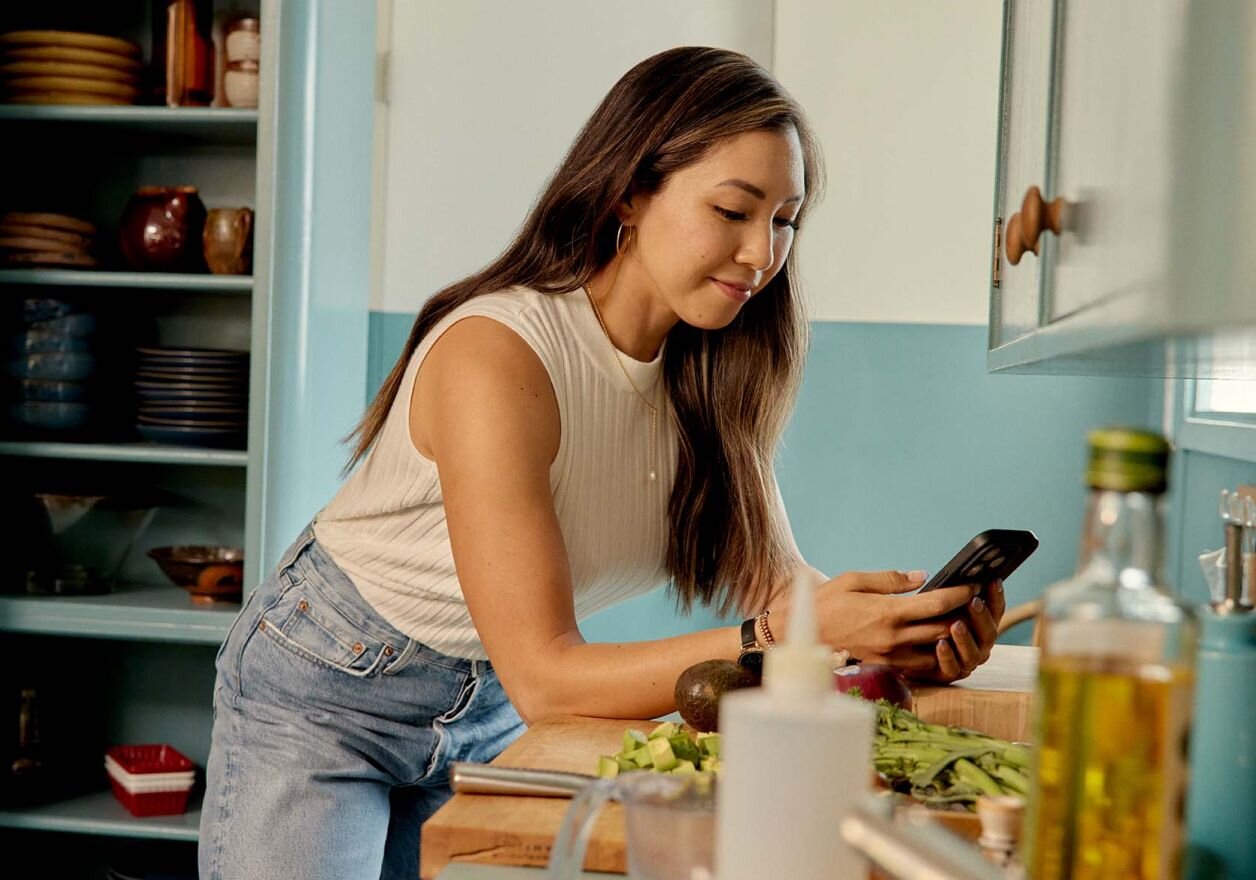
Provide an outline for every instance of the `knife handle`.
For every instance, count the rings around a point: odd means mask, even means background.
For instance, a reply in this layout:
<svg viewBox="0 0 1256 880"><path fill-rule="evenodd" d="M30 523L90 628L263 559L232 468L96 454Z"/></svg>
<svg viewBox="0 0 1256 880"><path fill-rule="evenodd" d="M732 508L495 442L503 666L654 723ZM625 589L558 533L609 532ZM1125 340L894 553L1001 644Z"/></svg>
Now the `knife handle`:
<svg viewBox="0 0 1256 880"><path fill-rule="evenodd" d="M450 766L451 789L457 793L551 797L571 797L597 778L591 775L567 772L501 767L469 762L453 762Z"/></svg>

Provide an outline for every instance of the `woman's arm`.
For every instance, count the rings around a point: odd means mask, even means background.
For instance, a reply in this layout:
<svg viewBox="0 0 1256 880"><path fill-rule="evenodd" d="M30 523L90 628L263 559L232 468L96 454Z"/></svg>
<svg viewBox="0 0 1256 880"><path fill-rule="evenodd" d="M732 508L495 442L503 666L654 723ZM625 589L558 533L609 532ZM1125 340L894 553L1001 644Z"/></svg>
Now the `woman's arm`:
<svg viewBox="0 0 1256 880"><path fill-rule="evenodd" d="M454 559L461 587L480 637L509 697L526 722L561 714L647 719L674 711L673 687L682 670L695 663L715 658L735 659L741 647L738 627L725 627L657 641L621 644L587 644L580 635L575 618L567 554L554 508L549 473L558 448L560 427L557 405L547 372L531 348L513 331L488 318L467 318L453 325L434 345L420 370L411 404L411 435L418 449L438 465Z"/></svg>

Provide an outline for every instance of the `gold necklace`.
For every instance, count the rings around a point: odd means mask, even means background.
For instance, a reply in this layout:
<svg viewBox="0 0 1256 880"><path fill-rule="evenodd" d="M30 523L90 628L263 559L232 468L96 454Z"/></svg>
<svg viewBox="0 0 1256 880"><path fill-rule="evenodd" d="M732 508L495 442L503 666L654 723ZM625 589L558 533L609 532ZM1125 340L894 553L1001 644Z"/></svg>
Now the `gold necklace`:
<svg viewBox="0 0 1256 880"><path fill-rule="evenodd" d="M587 284L582 286L593 310L597 320L611 348L614 358L630 385L648 409L651 417L651 427L649 441L649 465L648 478L650 482L655 482L657 478L656 457L658 425L658 406L650 401L639 389L624 365L619 351L615 346L604 320Z"/></svg>

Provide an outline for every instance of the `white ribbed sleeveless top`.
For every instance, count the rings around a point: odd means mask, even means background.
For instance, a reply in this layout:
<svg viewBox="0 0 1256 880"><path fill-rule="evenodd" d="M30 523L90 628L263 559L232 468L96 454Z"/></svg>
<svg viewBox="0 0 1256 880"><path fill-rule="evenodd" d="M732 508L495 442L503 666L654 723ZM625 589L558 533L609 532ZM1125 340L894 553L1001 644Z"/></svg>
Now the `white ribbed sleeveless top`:
<svg viewBox="0 0 1256 880"><path fill-rule="evenodd" d="M515 331L535 352L551 378L561 423L560 443L549 473L554 503L568 557L577 620L666 583L667 503L675 475L678 438L661 384L662 355L646 364L612 349L583 290L549 295L524 287L479 296L453 310L430 331L410 358L399 393L369 454L314 521L315 536L364 597L391 625L437 651L459 658L488 659L466 605L454 565L436 464L417 451L409 435L408 414L415 378L427 352L444 331L462 318L484 315ZM657 481L648 480L651 421L647 407L615 360L617 356L645 397L662 403L658 420Z"/></svg>

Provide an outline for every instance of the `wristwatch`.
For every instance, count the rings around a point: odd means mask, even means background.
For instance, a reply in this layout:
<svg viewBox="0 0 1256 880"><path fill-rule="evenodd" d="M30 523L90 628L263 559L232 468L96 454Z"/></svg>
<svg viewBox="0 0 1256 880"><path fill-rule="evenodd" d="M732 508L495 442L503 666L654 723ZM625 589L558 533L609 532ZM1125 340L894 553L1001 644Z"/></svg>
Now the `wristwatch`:
<svg viewBox="0 0 1256 880"><path fill-rule="evenodd" d="M757 617L752 617L745 620L741 625L741 650L737 662L744 667L758 675L762 674L764 651L758 644L756 632Z"/></svg>

